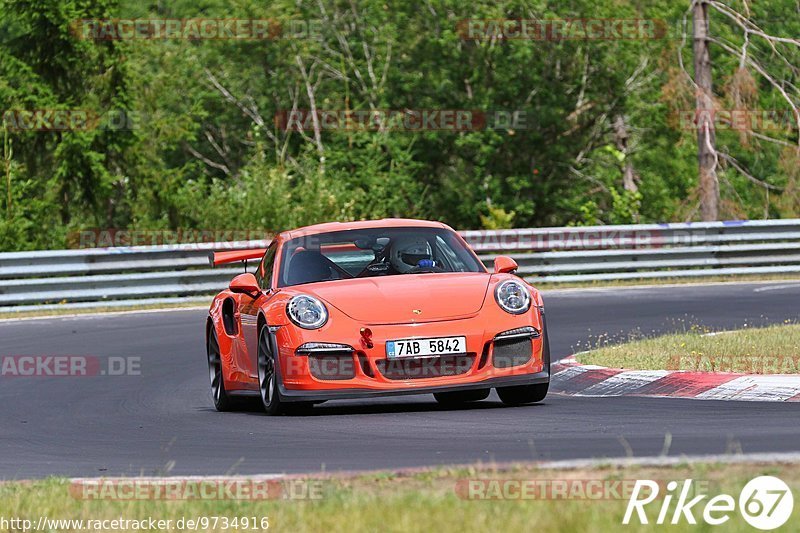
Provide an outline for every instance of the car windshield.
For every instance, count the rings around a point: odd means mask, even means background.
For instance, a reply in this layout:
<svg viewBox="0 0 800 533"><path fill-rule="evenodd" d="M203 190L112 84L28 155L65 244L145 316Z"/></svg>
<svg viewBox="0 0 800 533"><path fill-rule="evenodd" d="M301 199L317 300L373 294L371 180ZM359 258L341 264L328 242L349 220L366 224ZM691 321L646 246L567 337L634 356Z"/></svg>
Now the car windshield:
<svg viewBox="0 0 800 533"><path fill-rule="evenodd" d="M311 283L355 278L428 273L485 272L485 268L454 231L443 228L413 227L375 228L340 231L299 237L286 242L283 247L278 285L282 287Z"/></svg>

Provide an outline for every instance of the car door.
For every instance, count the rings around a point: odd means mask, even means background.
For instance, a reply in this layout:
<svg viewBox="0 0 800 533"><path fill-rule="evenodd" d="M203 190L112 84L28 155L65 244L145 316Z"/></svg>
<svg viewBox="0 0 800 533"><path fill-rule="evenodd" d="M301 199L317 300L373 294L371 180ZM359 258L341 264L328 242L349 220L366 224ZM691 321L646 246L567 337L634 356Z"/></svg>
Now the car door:
<svg viewBox="0 0 800 533"><path fill-rule="evenodd" d="M246 295L241 295L239 302L239 310L245 354L243 360L247 362L247 370L250 377L257 380L258 335L257 326L258 312L267 297L267 293L269 292L277 246L274 240L267 249L254 274L262 290L256 299Z"/></svg>

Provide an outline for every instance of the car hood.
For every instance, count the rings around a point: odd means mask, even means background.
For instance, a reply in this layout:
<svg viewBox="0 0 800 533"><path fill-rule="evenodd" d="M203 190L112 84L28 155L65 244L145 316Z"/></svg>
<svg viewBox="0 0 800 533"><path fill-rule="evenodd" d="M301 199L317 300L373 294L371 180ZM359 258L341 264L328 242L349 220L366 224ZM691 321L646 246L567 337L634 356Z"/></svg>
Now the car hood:
<svg viewBox="0 0 800 533"><path fill-rule="evenodd" d="M367 324L388 324L441 321L469 317L479 312L483 305L491 276L486 273L425 273L366 278L317 283L297 288L320 298L355 320Z"/></svg>

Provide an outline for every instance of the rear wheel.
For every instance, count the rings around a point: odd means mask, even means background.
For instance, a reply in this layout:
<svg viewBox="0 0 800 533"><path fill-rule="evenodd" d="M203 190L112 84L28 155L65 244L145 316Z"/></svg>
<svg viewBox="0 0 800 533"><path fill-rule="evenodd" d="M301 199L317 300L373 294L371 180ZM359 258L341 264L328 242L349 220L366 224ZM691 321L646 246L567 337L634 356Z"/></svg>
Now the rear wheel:
<svg viewBox="0 0 800 533"><path fill-rule="evenodd" d="M438 403L445 405L455 405L463 403L478 401L486 399L490 393L490 389L479 389L477 390L461 391L437 393L433 394Z"/></svg>
<svg viewBox="0 0 800 533"><path fill-rule="evenodd" d="M235 409L235 403L225 390L221 358L219 346L215 329L211 328L207 341L207 357L212 394L215 408L219 411L229 411Z"/></svg>

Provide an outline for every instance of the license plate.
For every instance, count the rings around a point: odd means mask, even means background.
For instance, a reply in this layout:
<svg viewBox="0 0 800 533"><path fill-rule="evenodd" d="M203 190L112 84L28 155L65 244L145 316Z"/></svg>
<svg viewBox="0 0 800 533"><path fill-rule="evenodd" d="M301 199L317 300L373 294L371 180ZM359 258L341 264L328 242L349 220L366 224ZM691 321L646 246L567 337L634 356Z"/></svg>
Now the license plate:
<svg viewBox="0 0 800 533"><path fill-rule="evenodd" d="M455 337L446 337L419 339L408 339L388 341L386 345L388 359L394 359L410 357L430 357L435 356L466 353L466 336L457 336Z"/></svg>

